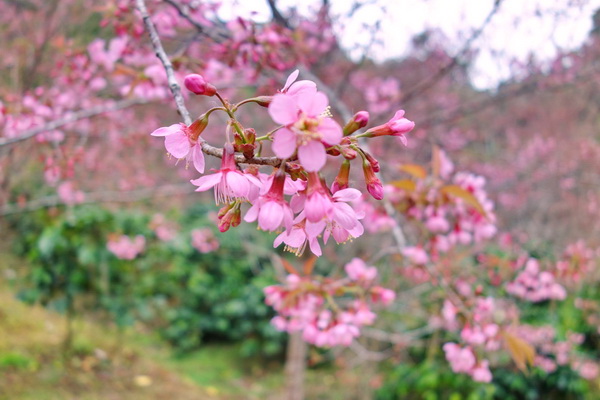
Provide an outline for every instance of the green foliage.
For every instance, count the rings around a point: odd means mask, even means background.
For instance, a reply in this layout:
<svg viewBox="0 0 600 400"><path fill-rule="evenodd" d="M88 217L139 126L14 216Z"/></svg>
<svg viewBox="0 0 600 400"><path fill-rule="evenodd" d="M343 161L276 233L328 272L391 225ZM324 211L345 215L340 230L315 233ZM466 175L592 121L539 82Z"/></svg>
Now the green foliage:
<svg viewBox="0 0 600 400"><path fill-rule="evenodd" d="M264 304L263 287L275 283L268 253L259 250L270 248L270 239L253 230L237 229L217 236L222 244L218 250L203 255L191 245L190 230L211 225L207 220L207 208L200 205L173 220L181 226L175 238L166 242L159 240L150 226L150 216L127 210L113 211L90 206L75 207L51 219L44 213L36 214L36 218L15 221L14 228L17 234L16 249L28 259L28 266L20 284L19 298L29 303L39 303L61 312L95 311L100 316L106 316L119 326L129 325L136 321L142 321L159 332L178 349L187 351L205 341L241 341L241 353L248 355L258 354L273 355L283 352L284 336L271 326L272 310ZM146 239L146 249L135 260L121 260L108 251L106 246L109 236L114 234L143 235Z"/></svg>
<svg viewBox="0 0 600 400"><path fill-rule="evenodd" d="M510 400L534 400L538 399L559 400L570 400L583 399L588 389L588 383L569 367L559 367L557 370L549 374L537 368L531 373L526 375L505 369L494 369L494 382L497 391L495 399Z"/></svg>
<svg viewBox="0 0 600 400"><path fill-rule="evenodd" d="M441 361L425 361L416 365L409 363L399 363L392 371L386 380L386 384L377 391L375 398L379 400L421 400L489 400L494 399L495 389L493 385L474 382L469 376L462 374L456 374L451 371L448 365Z"/></svg>

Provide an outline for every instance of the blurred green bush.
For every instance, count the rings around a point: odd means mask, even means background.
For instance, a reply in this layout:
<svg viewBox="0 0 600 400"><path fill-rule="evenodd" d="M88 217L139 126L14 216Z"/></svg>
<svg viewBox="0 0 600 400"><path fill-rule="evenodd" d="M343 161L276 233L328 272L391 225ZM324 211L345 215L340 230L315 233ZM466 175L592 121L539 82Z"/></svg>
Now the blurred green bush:
<svg viewBox="0 0 600 400"><path fill-rule="evenodd" d="M27 260L15 283L19 298L28 303L40 303L52 309L70 314L90 313L121 326L142 322L148 327L156 330L178 350L186 351L206 341L239 341L244 355L276 355L283 351L285 337L271 326L272 310L264 304L262 288L275 282L269 251L272 239L253 229L239 228L218 236L221 247L209 253L201 253L191 245L191 229L212 226L207 216L212 207L199 205L166 220L175 233L170 240L160 240L153 228L152 215L132 210L112 210L95 206L78 206L55 213L39 212L11 220L15 251ZM145 250L133 260L119 259L107 249L107 242L112 235L144 236L146 240Z"/></svg>

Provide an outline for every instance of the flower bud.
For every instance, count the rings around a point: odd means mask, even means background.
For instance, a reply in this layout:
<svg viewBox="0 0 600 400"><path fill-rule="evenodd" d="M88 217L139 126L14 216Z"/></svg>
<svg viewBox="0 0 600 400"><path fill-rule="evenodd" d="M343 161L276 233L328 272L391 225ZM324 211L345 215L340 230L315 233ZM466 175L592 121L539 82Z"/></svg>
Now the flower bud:
<svg viewBox="0 0 600 400"><path fill-rule="evenodd" d="M363 171L367 187L367 191L371 194L371 196L377 200L382 200L384 196L384 192L382 183L377 177L374 172L373 168L369 162L365 161L363 164Z"/></svg>
<svg viewBox="0 0 600 400"><path fill-rule="evenodd" d="M350 163L348 160L344 160L340 168L340 170L333 183L331 188L332 194L340 190L348 188L349 175L350 169Z"/></svg>
<svg viewBox="0 0 600 400"><path fill-rule="evenodd" d="M351 148L346 146L342 146L341 148L341 152L345 159L350 160L352 160L356 158L358 154L357 151Z"/></svg>
<svg viewBox="0 0 600 400"><path fill-rule="evenodd" d="M369 120L369 113L366 111L360 111L353 116L353 117L346 125L343 129L344 136L348 136L367 125Z"/></svg>
<svg viewBox="0 0 600 400"><path fill-rule="evenodd" d="M254 100L257 104L263 107L268 108L273 98L273 96L259 96L254 99Z"/></svg>
<svg viewBox="0 0 600 400"><path fill-rule="evenodd" d="M409 132L414 128L415 124L414 122L404 118L405 110L398 110L393 118L386 123L372 128L365 133L365 137L394 136L399 137L404 145L408 144L404 135Z"/></svg>
<svg viewBox="0 0 600 400"><path fill-rule="evenodd" d="M202 76L198 74L188 74L184 79L184 84L187 89L197 95L201 95L212 96L216 94L216 88L212 85L206 82Z"/></svg>
<svg viewBox="0 0 600 400"><path fill-rule="evenodd" d="M367 160L371 165L371 166L376 173L380 171L380 166L378 161L370 154L366 152L364 152L365 156L366 156Z"/></svg>
<svg viewBox="0 0 600 400"><path fill-rule="evenodd" d="M231 226L236 227L241 223L241 213L239 203L233 205L228 205L222 208L219 212L219 219L218 228L220 232L226 232ZM223 213L224 210L228 210L227 211Z"/></svg>
<svg viewBox="0 0 600 400"><path fill-rule="evenodd" d="M191 141L197 141L202 132L204 131L208 124L209 118L207 114L204 114L201 116L188 127L189 137Z"/></svg>

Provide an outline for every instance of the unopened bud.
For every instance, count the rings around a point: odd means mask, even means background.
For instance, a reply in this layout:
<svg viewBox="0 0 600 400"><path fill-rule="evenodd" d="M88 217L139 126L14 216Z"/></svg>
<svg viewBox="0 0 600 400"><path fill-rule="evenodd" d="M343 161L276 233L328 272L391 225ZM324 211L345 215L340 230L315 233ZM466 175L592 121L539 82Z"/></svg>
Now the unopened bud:
<svg viewBox="0 0 600 400"><path fill-rule="evenodd" d="M342 155L348 160L352 160L356 158L358 154L357 151L346 146L342 146L341 150Z"/></svg>
<svg viewBox="0 0 600 400"><path fill-rule="evenodd" d="M266 108L269 107L270 103L272 102L273 96L259 96L254 99L254 100L257 104L261 106Z"/></svg>
<svg viewBox="0 0 600 400"><path fill-rule="evenodd" d="M349 181L350 163L348 160L344 160L340 168L340 170L333 183L331 188L332 194L340 190L348 188L349 184L348 183Z"/></svg>
<svg viewBox="0 0 600 400"><path fill-rule="evenodd" d="M248 128L244 130L244 134L246 138L247 143L253 144L254 142L255 144L256 136L256 131L252 128Z"/></svg>
<svg viewBox="0 0 600 400"><path fill-rule="evenodd" d="M367 160L371 165L373 169L376 173L380 171L380 166L378 161L370 154L366 152L364 152L365 156L366 156Z"/></svg>
<svg viewBox="0 0 600 400"><path fill-rule="evenodd" d="M202 76L198 74L188 74L184 79L184 84L187 89L197 95L201 95L212 96L216 94L216 88L212 85L206 82Z"/></svg>
<svg viewBox="0 0 600 400"><path fill-rule="evenodd" d="M189 131L189 138L194 141L197 141L202 132L204 131L208 124L209 120L208 114L204 114L201 116L188 127Z"/></svg>
<svg viewBox="0 0 600 400"><path fill-rule="evenodd" d="M371 196L377 200L382 200L384 196L384 192L382 183L377 177L373 168L369 162L365 161L363 164L363 171L367 188L367 190L371 195Z"/></svg>
<svg viewBox="0 0 600 400"><path fill-rule="evenodd" d="M225 212L222 216L219 216L218 228L220 232L226 232L231 226L236 227L241 223L241 213L240 208L238 203L228 206L229 210ZM219 211L219 215L223 210L225 207Z"/></svg>
<svg viewBox="0 0 600 400"><path fill-rule="evenodd" d="M353 117L346 125L343 129L344 136L348 136L367 125L369 120L369 113L366 111L360 111L353 116Z"/></svg>

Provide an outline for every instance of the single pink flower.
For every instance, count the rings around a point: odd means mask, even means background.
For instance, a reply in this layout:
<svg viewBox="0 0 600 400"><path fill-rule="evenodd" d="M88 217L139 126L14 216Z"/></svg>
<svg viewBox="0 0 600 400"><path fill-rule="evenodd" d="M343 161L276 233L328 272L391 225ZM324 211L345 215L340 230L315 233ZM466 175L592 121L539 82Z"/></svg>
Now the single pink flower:
<svg viewBox="0 0 600 400"><path fill-rule="evenodd" d="M165 148L172 156L178 159L185 159L188 163L191 161L195 169L200 173L204 173L205 165L205 161L201 146L198 142L198 138L200 134L206 126L207 122L203 124L200 119L188 126L182 123L156 129L151 135L158 137L165 137Z"/></svg>
<svg viewBox="0 0 600 400"><path fill-rule="evenodd" d="M284 126L273 135L273 150L278 158L285 159L289 158L297 152L299 161L306 171L312 172L320 170L326 162L326 147L339 144L343 136L341 127L332 119L325 116L328 104L328 99L323 93L314 91L312 85L297 83L284 87L284 93L276 94L269 106L269 114L275 122Z"/></svg>
<svg viewBox="0 0 600 400"><path fill-rule="evenodd" d="M258 224L261 229L267 231L275 231L279 229L283 223L287 231L291 230L294 217L292 210L284 198L284 188L286 180L286 173L277 173L274 177L269 191L265 194L258 197L254 202L252 206L248 211L244 219L247 222L252 222L258 219Z"/></svg>
<svg viewBox="0 0 600 400"><path fill-rule="evenodd" d="M414 128L415 124L414 122L404 118L405 110L400 110L395 113L394 117L384 124L369 129L366 133L366 137L391 136L397 136L406 147L408 141L404 135L409 132Z"/></svg>
<svg viewBox="0 0 600 400"><path fill-rule="evenodd" d="M247 200L250 192L251 185L261 186L260 181L252 175L244 173L238 170L234 158L234 153L232 144L228 144L224 147L222 159L221 169L211 175L207 175L191 181L191 183L199 187L195 191L202 192L214 187L215 189L215 200L216 204L227 204L236 198Z"/></svg>

